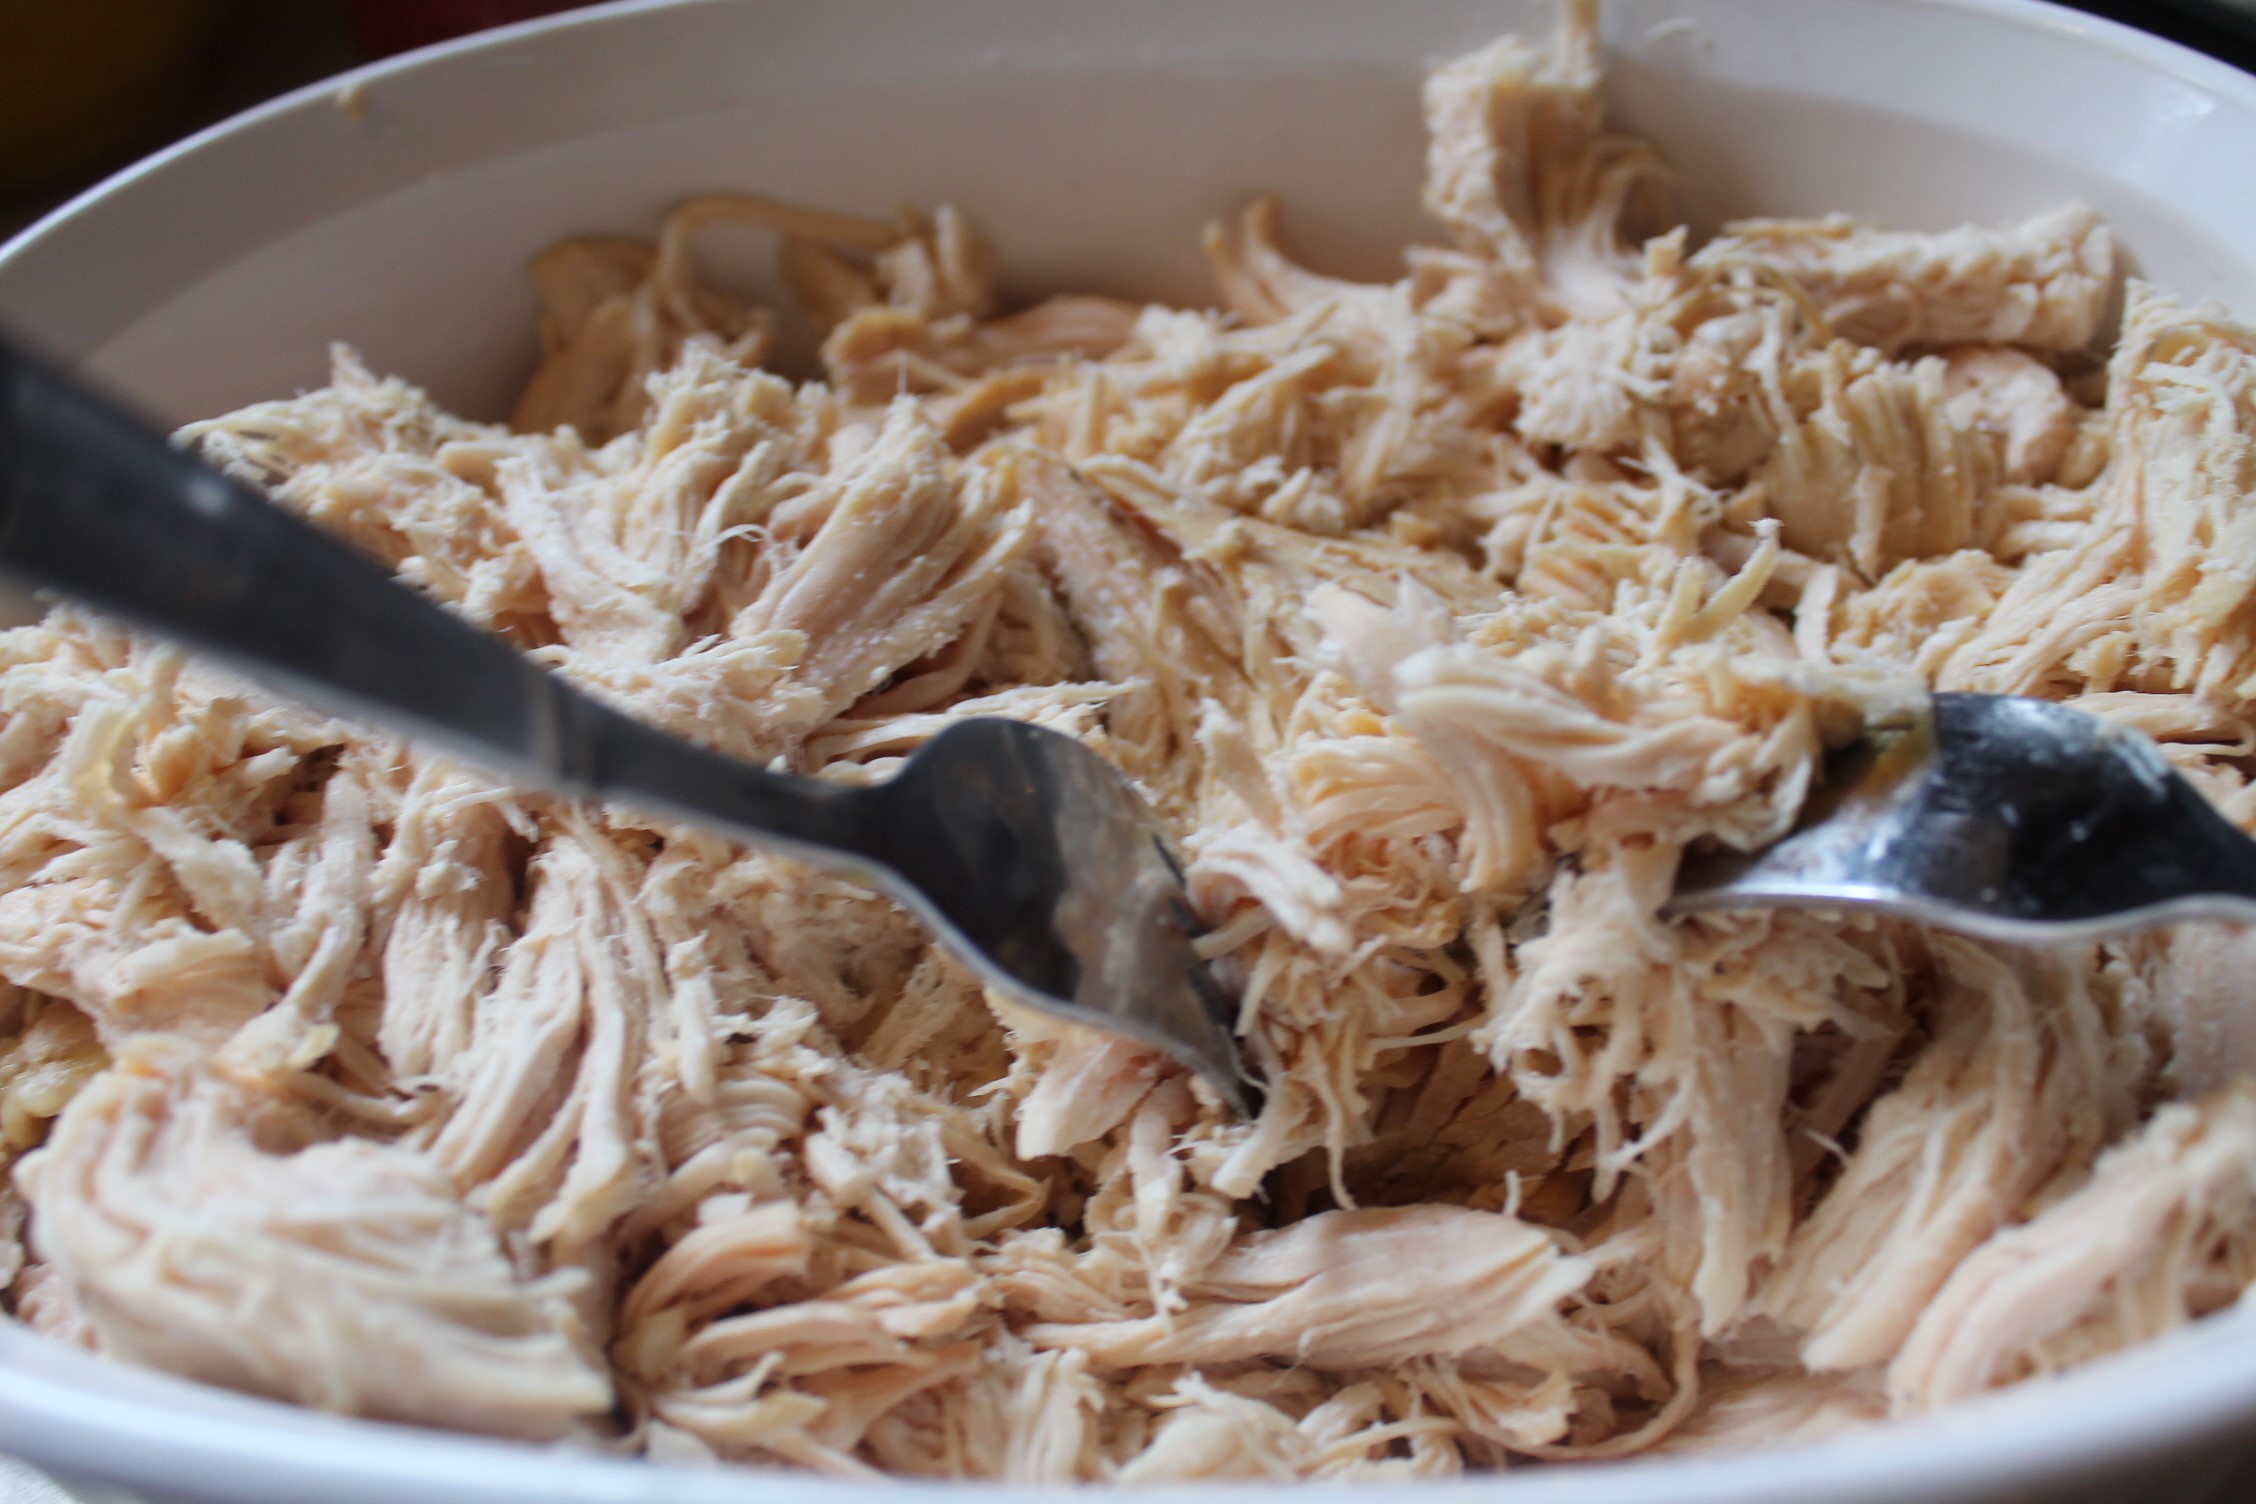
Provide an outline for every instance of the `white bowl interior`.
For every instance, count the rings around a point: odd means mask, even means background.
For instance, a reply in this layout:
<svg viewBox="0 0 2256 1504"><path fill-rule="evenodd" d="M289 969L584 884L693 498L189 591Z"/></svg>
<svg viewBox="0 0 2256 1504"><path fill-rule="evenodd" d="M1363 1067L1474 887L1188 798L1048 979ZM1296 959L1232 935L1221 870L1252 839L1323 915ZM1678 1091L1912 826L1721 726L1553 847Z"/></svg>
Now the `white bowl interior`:
<svg viewBox="0 0 2256 1504"><path fill-rule="evenodd" d="M1349 275L1386 278L1415 234L1422 141L1415 83L1424 63L1507 30L1549 27L1541 0L1254 0L1115 0L1067 9L1039 0L694 0L618 7L364 73L354 86L310 89L129 172L0 251L0 318L176 422L320 383L329 341L343 340L472 415L498 415L533 359L528 255L575 232L648 232L666 206L693 192L736 186L881 215L900 203L953 201L976 215L1002 247L1019 290L1093 289L1200 303L1211 295L1196 232L1264 190L1283 196L1291 242L1311 265ZM2081 196L2108 215L2146 272L2173 289L2256 308L2256 199L2242 190L2256 152L2256 111L2229 75L2063 10L1936 0L1618 0L1606 12L1618 119L1665 144L1698 220L1843 209L1918 228L2011 218ZM768 247L751 234L714 233L707 254L724 276L761 289Z"/></svg>
<svg viewBox="0 0 2256 1504"><path fill-rule="evenodd" d="M112 180L0 250L0 319L175 422L321 383L328 342L341 339L471 415L498 416L534 356L526 258L562 235L648 231L668 204L694 192L736 186L856 211L952 200L977 216L1002 248L1020 293L1073 288L1200 302L1210 296L1197 230L1265 190L1285 198L1290 244L1317 269L1389 277L1418 225L1418 74L1429 60L1551 19L1543 0L948 0L641 0L383 65L255 112ZM1618 120L1663 143L1698 221L1842 209L1917 228L2010 219L2080 197L2106 214L2144 272L2171 289L2256 309L2256 82L2156 42L2026 0L1614 0L1606 19ZM749 1475L691 1477L308 1417L95 1364L0 1325L0 1444L61 1465L198 1494L455 1501L838 1496L830 1486ZM1811 1450L1464 1484L1531 1501L1947 1499L2078 1497L2063 1478L2114 1488L2104 1467L2149 1468L2157 1448L2219 1444L2256 1426L2256 1350L2243 1313L2151 1349L1906 1428ZM709 262L748 288L765 285L768 249L753 235L713 235Z"/></svg>

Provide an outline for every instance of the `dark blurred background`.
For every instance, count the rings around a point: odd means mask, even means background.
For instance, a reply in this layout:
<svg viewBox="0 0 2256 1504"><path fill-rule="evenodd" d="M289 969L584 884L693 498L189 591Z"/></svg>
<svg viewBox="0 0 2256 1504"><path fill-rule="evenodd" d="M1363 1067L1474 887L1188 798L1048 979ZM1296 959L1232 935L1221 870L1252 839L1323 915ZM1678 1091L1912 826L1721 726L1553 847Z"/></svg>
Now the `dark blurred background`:
<svg viewBox="0 0 2256 1504"><path fill-rule="evenodd" d="M0 240L85 186L173 140L267 99L373 59L491 27L576 7L573 0L0 0Z"/></svg>
<svg viewBox="0 0 2256 1504"><path fill-rule="evenodd" d="M2219 57L2249 71L2256 72L2256 0L2128 0L2067 0L2074 8L2107 17L2163 35Z"/></svg>
<svg viewBox="0 0 2256 1504"><path fill-rule="evenodd" d="M576 7L572 0L0 0L0 240L11 235L74 193L163 144L293 88L330 76L364 61L502 24ZM2167 35L2256 72L2256 0L2071 0L2077 7Z"/></svg>

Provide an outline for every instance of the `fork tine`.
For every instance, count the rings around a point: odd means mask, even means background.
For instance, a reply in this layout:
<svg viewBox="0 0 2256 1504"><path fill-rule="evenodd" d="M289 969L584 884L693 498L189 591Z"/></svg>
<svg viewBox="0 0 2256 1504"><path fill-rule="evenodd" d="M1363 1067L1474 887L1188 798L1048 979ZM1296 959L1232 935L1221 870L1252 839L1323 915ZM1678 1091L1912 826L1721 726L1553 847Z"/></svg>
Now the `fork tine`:
<svg viewBox="0 0 2256 1504"><path fill-rule="evenodd" d="M1929 718L1906 730L1877 730L1831 758L1793 833L1761 852L1707 851L1686 857L1669 913L1768 907L1871 908L1994 939L2058 942L2193 917L2256 919L2256 844L2232 826L2142 736L2067 706L2023 697L1936 694Z"/></svg>

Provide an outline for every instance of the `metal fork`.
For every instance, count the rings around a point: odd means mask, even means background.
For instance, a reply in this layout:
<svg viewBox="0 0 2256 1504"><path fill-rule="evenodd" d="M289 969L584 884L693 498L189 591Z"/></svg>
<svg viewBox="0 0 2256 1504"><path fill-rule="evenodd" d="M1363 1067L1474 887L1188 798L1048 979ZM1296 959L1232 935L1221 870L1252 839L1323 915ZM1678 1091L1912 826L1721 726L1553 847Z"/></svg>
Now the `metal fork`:
<svg viewBox="0 0 2256 1504"><path fill-rule="evenodd" d="M519 780L668 813L842 871L903 903L1000 993L1032 1008L1136 1038L1197 1069L1236 1112L1250 1108L1230 1011L1195 950L1196 925L1157 818L1114 768L1070 738L1012 721L971 719L942 731L881 786L849 787L752 767L641 725L595 702L247 488L194 461L108 401L0 342L0 574L66 594L213 651L314 702L414 731ZM1941 693L1915 725L1878 728L1830 759L1792 834L1766 850L1697 852L1681 866L1671 913L1767 907L1870 908L2009 942L2070 939L2197 916L2256 920L2256 845L2222 819L2143 737L2062 705L2020 698Z"/></svg>
<svg viewBox="0 0 2256 1504"><path fill-rule="evenodd" d="M256 493L170 447L158 433L69 378L0 341L0 575L61 593L218 654L313 703L421 734L517 780L670 814L843 872L903 903L998 992L1027 1006L1137 1038L1196 1068L1241 1115L1249 1106L1229 1009L1207 975L1180 875L1154 814L1115 768L1067 736L1008 720L966 719L935 736L888 783L857 788L782 774L717 755L607 709Z"/></svg>
<svg viewBox="0 0 2256 1504"><path fill-rule="evenodd" d="M2192 918L2256 920L2256 844L2221 817L2144 736L2064 705L2027 698L1946 693L1933 696L1930 714L1906 726L1878 727L1830 759L1793 832L1765 850L1695 853L1681 866L1671 912L1781 906L1879 910L1978 936L2007 941L2063 941Z"/></svg>

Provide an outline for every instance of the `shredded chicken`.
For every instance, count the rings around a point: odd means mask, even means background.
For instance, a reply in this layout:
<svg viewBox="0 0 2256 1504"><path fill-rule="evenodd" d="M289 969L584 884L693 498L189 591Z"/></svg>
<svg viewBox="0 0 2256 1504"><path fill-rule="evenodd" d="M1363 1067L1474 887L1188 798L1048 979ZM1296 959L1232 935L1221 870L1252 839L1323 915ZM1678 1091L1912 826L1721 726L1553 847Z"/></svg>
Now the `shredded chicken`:
<svg viewBox="0 0 2256 1504"><path fill-rule="evenodd" d="M1448 234L1390 284L1347 283L1295 265L1270 202L1208 234L1225 308L1191 311L1072 296L1008 310L985 242L953 211L880 223L721 194L682 206L656 243L575 241L539 259L545 357L509 427L459 420L340 350L328 388L191 427L201 451L612 704L733 755L858 784L963 716L1008 715L1076 735L1128 772L1172 829L1265 1099L1244 1124L1161 1057L996 1003L904 913L848 884L645 814L516 791L431 751L320 717L75 611L0 636L0 1264L16 1317L127 1360L340 1412L691 1459L1029 1481L1394 1477L1810 1438L2087 1360L2230 1305L2256 1276L2256 1057L2245 938L2202 928L2034 953L1843 915L1658 916L1687 845L1760 845L1789 827L1825 749L1939 687L2055 697L2152 736L2231 820L2256 827L2256 331L2119 277L2107 231L2086 209L1936 235L1824 220L1740 224L1702 247L1673 226L1660 150L1605 130L1593 6L1576 0L1550 43L1507 39L1432 74L1426 205ZM768 372L770 314L700 277L698 233L725 220L780 234L785 281L824 334L820 383Z"/></svg>

